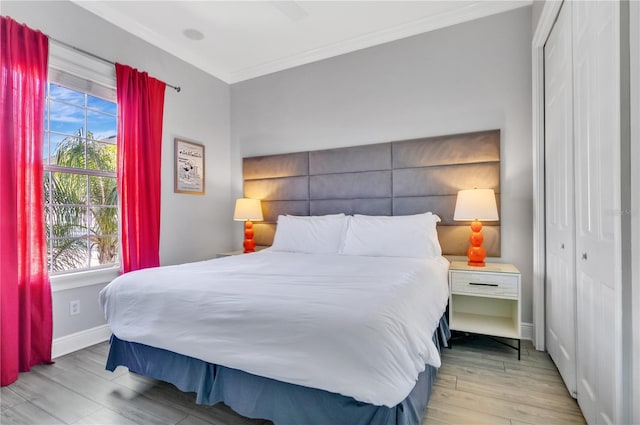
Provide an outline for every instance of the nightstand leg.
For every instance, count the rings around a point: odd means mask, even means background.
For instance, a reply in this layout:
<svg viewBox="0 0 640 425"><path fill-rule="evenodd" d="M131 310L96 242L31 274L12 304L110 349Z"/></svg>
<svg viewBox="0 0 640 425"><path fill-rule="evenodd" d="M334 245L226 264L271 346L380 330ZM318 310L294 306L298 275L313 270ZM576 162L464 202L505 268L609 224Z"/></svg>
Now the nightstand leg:
<svg viewBox="0 0 640 425"><path fill-rule="evenodd" d="M518 358L519 362L521 358L521 341L522 340L518 339Z"/></svg>

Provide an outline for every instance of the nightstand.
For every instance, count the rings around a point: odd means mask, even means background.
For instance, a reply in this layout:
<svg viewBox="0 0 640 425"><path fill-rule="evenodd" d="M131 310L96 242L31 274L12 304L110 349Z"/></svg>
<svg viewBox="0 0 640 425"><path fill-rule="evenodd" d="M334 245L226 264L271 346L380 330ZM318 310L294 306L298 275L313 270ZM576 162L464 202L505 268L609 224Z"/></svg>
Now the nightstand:
<svg viewBox="0 0 640 425"><path fill-rule="evenodd" d="M235 251L230 251L222 253L218 253L216 254L216 258L220 258L237 255L241 255L244 254L243 250L237 250ZM268 246L256 246L255 249L256 252L260 251L266 248L268 248Z"/></svg>
<svg viewBox="0 0 640 425"><path fill-rule="evenodd" d="M518 360L520 360L520 343L521 275L517 268L511 264L501 263L487 263L485 267L468 266L466 262L458 261L452 261L449 270L450 295L449 300L449 328L453 330L517 340L518 348L505 344L518 350Z"/></svg>

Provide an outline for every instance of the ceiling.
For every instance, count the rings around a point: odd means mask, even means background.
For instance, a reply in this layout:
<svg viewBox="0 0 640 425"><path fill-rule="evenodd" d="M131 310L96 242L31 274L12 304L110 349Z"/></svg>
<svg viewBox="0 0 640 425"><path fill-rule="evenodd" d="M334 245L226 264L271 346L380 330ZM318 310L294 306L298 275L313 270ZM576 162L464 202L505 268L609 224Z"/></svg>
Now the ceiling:
<svg viewBox="0 0 640 425"><path fill-rule="evenodd" d="M289 68L478 18L529 5L531 0L429 1L157 1L118 1L72 0L76 4L177 57L230 84Z"/></svg>

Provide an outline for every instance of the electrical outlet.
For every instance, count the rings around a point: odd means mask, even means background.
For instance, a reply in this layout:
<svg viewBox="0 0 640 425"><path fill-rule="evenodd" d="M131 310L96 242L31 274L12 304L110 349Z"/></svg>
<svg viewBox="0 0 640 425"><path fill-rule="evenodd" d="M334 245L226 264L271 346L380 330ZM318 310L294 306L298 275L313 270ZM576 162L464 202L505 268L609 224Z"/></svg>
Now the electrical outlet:
<svg viewBox="0 0 640 425"><path fill-rule="evenodd" d="M76 315L78 315L80 312L80 301L78 300L74 300L69 302L69 313L71 316Z"/></svg>

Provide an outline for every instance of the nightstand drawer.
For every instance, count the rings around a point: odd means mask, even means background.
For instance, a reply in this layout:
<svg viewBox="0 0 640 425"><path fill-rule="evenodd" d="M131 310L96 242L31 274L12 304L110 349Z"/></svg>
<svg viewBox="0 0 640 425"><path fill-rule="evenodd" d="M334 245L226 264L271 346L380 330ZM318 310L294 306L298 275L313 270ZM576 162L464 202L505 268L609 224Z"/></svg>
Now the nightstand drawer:
<svg viewBox="0 0 640 425"><path fill-rule="evenodd" d="M494 274L485 272L480 273L454 272L451 273L452 282L451 293L461 293L518 298L518 276L514 275Z"/></svg>

